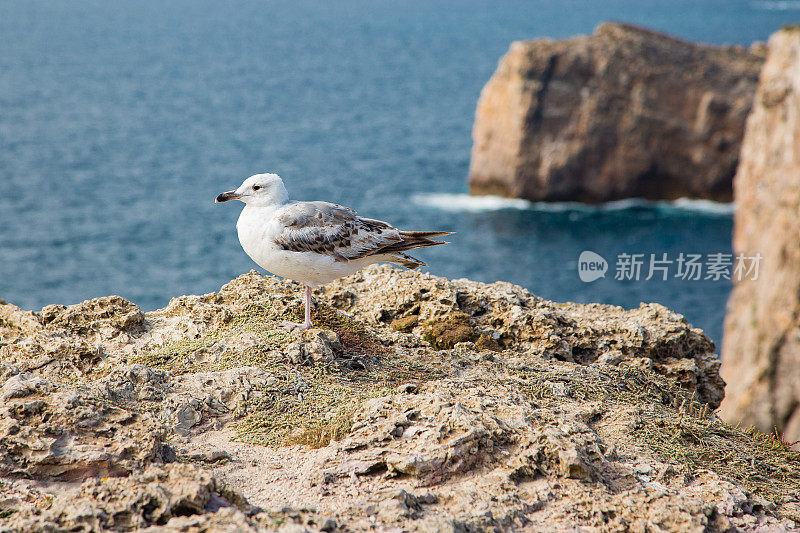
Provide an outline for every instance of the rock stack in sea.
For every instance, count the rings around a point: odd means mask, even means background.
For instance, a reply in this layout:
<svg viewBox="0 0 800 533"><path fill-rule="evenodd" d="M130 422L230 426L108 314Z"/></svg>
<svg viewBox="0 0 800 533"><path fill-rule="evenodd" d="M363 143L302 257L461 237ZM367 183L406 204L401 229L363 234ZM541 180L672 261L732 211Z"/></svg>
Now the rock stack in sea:
<svg viewBox="0 0 800 533"><path fill-rule="evenodd" d="M690 43L629 25L604 23L591 35L561 41L541 40L514 42L480 95L475 120L469 182L471 195L491 194L540 201L579 201L593 203L632 197L653 199L702 198L730 202L745 121L752 103L763 58L757 47L750 51L740 47L721 47Z"/></svg>
<svg viewBox="0 0 800 533"><path fill-rule="evenodd" d="M746 279L735 282L725 326L722 373L728 380L727 396L722 412L726 419L756 426L765 431L779 430L790 441L800 440L800 28L788 28L773 35L768 44L768 56L762 72L752 114L748 119L739 169L735 181L736 203L734 249L737 254L761 257L757 280Z"/></svg>
<svg viewBox="0 0 800 533"><path fill-rule="evenodd" d="M679 315L655 303L636 308L549 302L509 283L484 284L374 266L317 292L316 328L305 332L281 330L278 322L302 313L302 286L250 272L208 295L175 297L166 308L146 313L120 297L100 298L69 306L51 305L35 313L0 304L0 531L118 531L152 527L160 531L372 531L623 530L719 531L791 528L800 521L800 455L770 436L727 426L714 413L725 393L713 342Z"/></svg>

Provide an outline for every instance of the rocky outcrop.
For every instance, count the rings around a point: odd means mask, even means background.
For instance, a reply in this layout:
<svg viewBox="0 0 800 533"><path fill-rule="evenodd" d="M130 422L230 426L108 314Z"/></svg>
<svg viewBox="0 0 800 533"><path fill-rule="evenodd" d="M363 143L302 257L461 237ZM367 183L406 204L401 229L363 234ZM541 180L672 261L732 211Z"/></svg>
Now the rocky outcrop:
<svg viewBox="0 0 800 533"><path fill-rule="evenodd" d="M29 477L39 479L67 481L81 480L92 477L123 476L143 468L161 456L164 430L148 414L118 407L74 388L49 382L37 375L26 373L13 373L15 368L10 366L12 376L5 380L0 392L0 475Z"/></svg>
<svg viewBox="0 0 800 533"><path fill-rule="evenodd" d="M719 47L688 43L654 32L626 25L606 23L599 26L593 35L561 41L541 40L513 43L480 95L473 132L473 145L469 181L471 194L491 194L540 201L566 201L598 202L634 197L653 199L700 198L730 201L745 121L752 102L763 57L738 47Z"/></svg>
<svg viewBox="0 0 800 533"><path fill-rule="evenodd" d="M724 394L712 343L680 316L654 303L631 310L606 305L553 304L509 283L484 284L374 266L316 292L315 329L287 333L278 323L302 313L302 287L252 272L224 285L218 293L174 298L166 308L142 315L134 305L114 296L30 313L7 304L0 307L0 531L76 531L149 529L156 531L386 531L609 530L727 531L732 528L786 530L800 520L800 454L769 436L728 427L713 412Z"/></svg>
<svg viewBox="0 0 800 533"><path fill-rule="evenodd" d="M61 490L59 495L40 507L27 505L17 511L13 521L13 531L124 531L139 530L154 526L160 531L258 531L258 522L247 516L253 513L249 505L232 493L227 493L209 473L187 465L154 466L125 478L90 478L79 486ZM11 531L0 526L0 531Z"/></svg>
<svg viewBox="0 0 800 533"><path fill-rule="evenodd" d="M432 276L420 276L410 272L399 272L386 268L377 268L358 273L344 280L327 285L326 293L335 305L376 326L416 317L416 326L409 331L436 343L430 336L440 322L449 326L444 330L448 335L456 329L449 317L461 315L474 335L466 334L463 339L497 343L497 348L522 351L532 357L560 360L586 365L596 362L616 364L622 361L631 362L675 379L697 394L700 400L716 408L724 396L725 384L719 377L719 363L714 344L698 329L691 327L683 317L658 304L642 304L638 309L626 310L619 307L595 304L554 303L537 297L521 287L504 282L488 285L467 280L452 281ZM397 334L398 340L409 337Z"/></svg>
<svg viewBox="0 0 800 533"><path fill-rule="evenodd" d="M735 181L737 207L734 228L734 250L746 256L762 255L757 280L746 279L736 282L729 303L725 327L722 374L729 377L728 394L722 412L726 419L755 425L768 432L777 427L790 442L800 439L800 28L779 31L769 41L769 54L762 73L753 111L748 121L742 152L742 160Z"/></svg>

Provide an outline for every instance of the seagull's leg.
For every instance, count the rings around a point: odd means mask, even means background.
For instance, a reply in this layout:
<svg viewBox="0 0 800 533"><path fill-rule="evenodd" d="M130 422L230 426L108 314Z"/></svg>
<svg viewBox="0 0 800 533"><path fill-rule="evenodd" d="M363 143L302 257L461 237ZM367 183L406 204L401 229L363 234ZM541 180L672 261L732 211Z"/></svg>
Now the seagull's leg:
<svg viewBox="0 0 800 533"><path fill-rule="evenodd" d="M306 285L305 300L305 320L303 325L303 329L308 329L312 327L311 316L311 308L312 290L310 286Z"/></svg>
<svg viewBox="0 0 800 533"><path fill-rule="evenodd" d="M289 321L284 321L280 323L280 327L286 327L292 329L299 329L306 330L312 327L311 316L311 308L312 288L306 285L305 288L305 319L303 324Z"/></svg>

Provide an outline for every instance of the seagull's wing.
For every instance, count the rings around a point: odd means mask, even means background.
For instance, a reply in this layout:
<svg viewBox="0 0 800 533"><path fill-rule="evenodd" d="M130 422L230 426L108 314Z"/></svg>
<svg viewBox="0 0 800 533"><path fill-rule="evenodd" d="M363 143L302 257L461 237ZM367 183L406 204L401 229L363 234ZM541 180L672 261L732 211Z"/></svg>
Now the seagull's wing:
<svg viewBox="0 0 800 533"><path fill-rule="evenodd" d="M385 222L360 217L351 209L335 204L319 201L313 202L299 202L287 205L276 214L276 218L281 227L274 239L275 244L287 251L318 253L331 256L338 261L346 261L383 253L382 250L389 248L402 242L404 238L400 231Z"/></svg>

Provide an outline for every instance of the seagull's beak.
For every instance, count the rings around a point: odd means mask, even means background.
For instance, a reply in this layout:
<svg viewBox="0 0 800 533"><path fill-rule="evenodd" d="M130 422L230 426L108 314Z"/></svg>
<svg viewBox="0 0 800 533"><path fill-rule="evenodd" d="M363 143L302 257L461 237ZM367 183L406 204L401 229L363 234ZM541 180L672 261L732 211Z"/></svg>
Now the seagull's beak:
<svg viewBox="0 0 800 533"><path fill-rule="evenodd" d="M215 203L219 203L226 202L232 200L239 199L242 195L237 193L234 189L234 191L230 191L219 194L215 199Z"/></svg>

